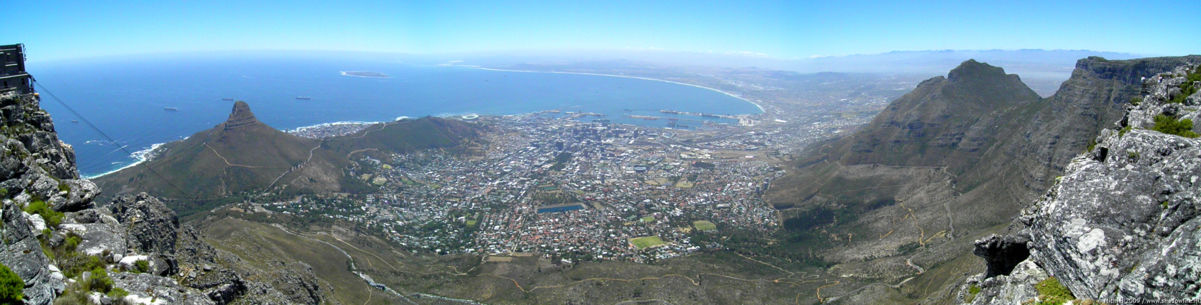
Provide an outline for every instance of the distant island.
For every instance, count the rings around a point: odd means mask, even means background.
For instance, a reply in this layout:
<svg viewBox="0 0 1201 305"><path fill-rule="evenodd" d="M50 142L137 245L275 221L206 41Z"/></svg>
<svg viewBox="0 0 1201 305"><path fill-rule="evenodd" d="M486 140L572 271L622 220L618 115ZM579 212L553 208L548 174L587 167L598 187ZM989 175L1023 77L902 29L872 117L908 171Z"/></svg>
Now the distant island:
<svg viewBox="0 0 1201 305"><path fill-rule="evenodd" d="M378 72L366 71L340 71L341 75L346 76L356 77L377 78L388 78L389 75L382 73Z"/></svg>

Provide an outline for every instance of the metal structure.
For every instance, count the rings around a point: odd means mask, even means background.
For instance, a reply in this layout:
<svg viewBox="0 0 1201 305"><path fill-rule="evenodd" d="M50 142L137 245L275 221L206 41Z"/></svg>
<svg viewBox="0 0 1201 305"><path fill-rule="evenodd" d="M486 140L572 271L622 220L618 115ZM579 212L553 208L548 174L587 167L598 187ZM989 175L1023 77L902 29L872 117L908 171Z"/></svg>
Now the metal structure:
<svg viewBox="0 0 1201 305"><path fill-rule="evenodd" d="M25 71L25 60L23 44L13 44L0 46L0 61L2 61L3 66L0 70L0 93L7 93L15 91L20 94L33 93L32 77Z"/></svg>

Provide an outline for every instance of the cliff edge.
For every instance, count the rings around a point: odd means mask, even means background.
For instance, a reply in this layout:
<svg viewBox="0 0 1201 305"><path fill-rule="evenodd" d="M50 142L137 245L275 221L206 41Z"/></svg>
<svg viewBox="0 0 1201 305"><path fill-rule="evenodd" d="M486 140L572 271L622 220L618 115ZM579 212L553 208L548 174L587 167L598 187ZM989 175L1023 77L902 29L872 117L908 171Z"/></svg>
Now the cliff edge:
<svg viewBox="0 0 1201 305"><path fill-rule="evenodd" d="M1033 300L1053 303L1072 299L1091 300L1109 304L1158 302L1179 303L1201 303L1201 216L1201 140L1193 123L1201 113L1201 66L1194 62L1145 79L1141 97L1132 100L1123 117L1111 128L1103 130L1086 152L1076 156L1042 199L1024 209L1013 225L1017 230L1009 236L992 236L976 242L976 253L989 261L989 272L968 280L958 293L966 304L1017 304Z"/></svg>

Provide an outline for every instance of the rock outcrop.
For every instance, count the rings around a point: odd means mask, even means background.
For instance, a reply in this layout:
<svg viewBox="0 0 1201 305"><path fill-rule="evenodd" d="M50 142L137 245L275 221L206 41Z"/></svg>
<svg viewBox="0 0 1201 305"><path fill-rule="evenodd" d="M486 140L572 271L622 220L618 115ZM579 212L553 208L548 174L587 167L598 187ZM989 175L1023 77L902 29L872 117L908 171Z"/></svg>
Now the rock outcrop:
<svg viewBox="0 0 1201 305"><path fill-rule="evenodd" d="M122 300L127 303L216 304L239 302L255 304L318 303L322 301L321 291L307 288L318 287L313 274L272 274L276 276L258 276L269 273L239 263L236 256L218 251L206 244L191 230L181 229L176 214L155 197L143 193L118 197L109 204L97 204L94 199L100 190L95 184L78 176L71 147L58 140L48 114L39 107L37 95L0 95L0 117L5 118L0 134L3 153L0 157L0 198L2 202L0 233L0 262L14 271L25 283L24 293L27 304L51 304L59 296L69 294L76 297L86 293L88 301L106 304L117 301L102 293L71 290L86 289L72 283L89 277L91 268L105 268L113 281L112 287L124 289L130 294ZM243 103L244 111L235 110L230 120L256 122ZM273 281L269 283L245 280L248 274ZM299 290L296 295L285 295L281 291ZM72 269L72 279L64 275L67 269Z"/></svg>
<svg viewBox="0 0 1201 305"><path fill-rule="evenodd" d="M117 220L124 224L128 236L127 243L129 248L134 249L142 253L153 253L152 259L154 268L153 273L163 275L176 273L176 262L174 257L177 231L179 227L178 221L173 212L157 199L144 193L134 195L120 196L111 203L110 208Z"/></svg>
<svg viewBox="0 0 1201 305"><path fill-rule="evenodd" d="M61 273L55 276L54 269L50 268L49 260L43 253L32 223L26 215L14 201L5 199L3 205L3 223L0 232L3 237L3 243L0 247L0 264L7 266L25 281L24 294L29 304L49 304L56 295L56 291L61 291L65 285Z"/></svg>
<svg viewBox="0 0 1201 305"><path fill-rule="evenodd" d="M1029 236L1030 258L1018 265L1034 265L1027 268L1019 268L1007 276L985 277L980 294L973 304L1014 304L1032 298L1029 292L1030 280L1014 281L1014 277L1037 278L1043 273L1054 277L1076 297L1110 303L1170 302L1181 303L1201 302L1201 219L1201 187L1201 139L1193 138L1195 126L1183 120L1201 115L1201 107L1187 101L1201 98L1201 92L1182 97L1188 85L1186 75L1201 76L1194 63L1146 79L1143 94L1112 129L1102 130L1091 150L1072 159L1064 173L1041 200L1023 210L1017 224L1025 227L1019 235Z"/></svg>

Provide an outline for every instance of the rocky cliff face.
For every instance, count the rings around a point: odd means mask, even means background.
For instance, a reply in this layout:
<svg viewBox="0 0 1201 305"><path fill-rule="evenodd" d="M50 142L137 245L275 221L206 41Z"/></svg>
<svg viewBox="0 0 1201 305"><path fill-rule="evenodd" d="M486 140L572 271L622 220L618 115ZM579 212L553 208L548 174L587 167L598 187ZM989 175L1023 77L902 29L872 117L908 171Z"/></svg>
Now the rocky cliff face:
<svg viewBox="0 0 1201 305"><path fill-rule="evenodd" d="M25 283L24 295L27 304L50 304L59 298L69 298L77 301L107 304L120 301L137 304L223 304L231 302L316 304L322 301L322 294L312 274L288 274L294 281L275 281L270 284L246 280L247 277L269 278L272 273L250 268L234 259L218 259L230 255L214 249L189 230L181 229L176 215L156 198L145 194L121 196L109 203L93 202L99 190L91 181L79 179L71 147L59 141L49 115L41 109L37 95L10 95L0 96L0 115L5 120L0 135L4 153L0 158L0 196L3 200L0 252L0 262L14 271ZM104 294L110 290L85 284L102 268L112 280L112 288L125 290L129 295ZM303 295L286 295L280 291L304 291Z"/></svg>
<svg viewBox="0 0 1201 305"><path fill-rule="evenodd" d="M1201 78L1201 70L1196 70L1197 62L1147 78L1137 105L1128 105L1124 116L1113 127L1102 131L1091 150L1072 159L1063 175L1041 200L1023 210L1015 225L1023 228L1012 237L994 237L977 242L977 252L990 262L988 274L970 280L960 295L973 295L973 304L1015 304L1034 299L1045 300L1050 297L1033 287L1052 276L1076 298L1112 303L1167 302L1201 302L1201 214L1201 188L1201 139L1197 139L1192 122L1184 122L1201 114L1201 93L1188 94L1191 88L1201 88L1201 83L1186 77ZM994 261L1020 261L1012 272L992 267ZM1003 248L1024 248L1029 250L1029 258L994 250ZM972 293L971 285L982 288L976 295Z"/></svg>

